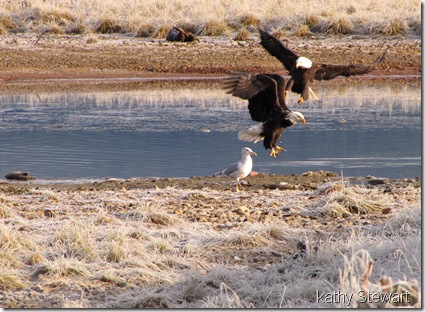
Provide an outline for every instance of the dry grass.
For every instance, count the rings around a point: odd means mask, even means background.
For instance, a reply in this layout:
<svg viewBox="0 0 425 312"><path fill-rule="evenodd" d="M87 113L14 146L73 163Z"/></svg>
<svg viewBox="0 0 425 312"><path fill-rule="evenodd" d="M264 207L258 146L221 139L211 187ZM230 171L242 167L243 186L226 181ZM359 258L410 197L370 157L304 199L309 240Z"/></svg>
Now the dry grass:
<svg viewBox="0 0 425 312"><path fill-rule="evenodd" d="M329 214L338 217L346 217L352 214L362 214L377 213L387 208L387 205L381 200L376 197L379 197L375 190L370 190L359 188L360 187L349 188L342 182L323 186L323 187L318 190L318 194L325 194L326 196L317 202L316 209L324 214Z"/></svg>
<svg viewBox="0 0 425 312"><path fill-rule="evenodd" d="M290 204L293 215L311 216L315 219L339 219L340 212L332 210L332 203L338 202L349 215L378 216L383 205L393 211L386 221L372 226L361 226L339 231L323 232L321 225L301 218L302 223L272 216L263 222L245 222L229 229L218 228L209 223L188 221L182 216L170 214L170 206L197 199L203 203L220 201L236 209L235 204L246 200L247 192L236 193L211 190L185 190L170 188L153 190L71 191L32 190L23 194L9 194L1 203L10 209L18 201L22 207L19 218L14 215L15 223L5 218L0 225L0 289L11 291L22 302L38 299L24 296L31 287L41 287L46 297L60 295L59 307L106 308L171 308L294 307L338 307L338 303L330 304L317 301L317 291L357 291L363 287L365 267L359 259L368 253L374 260L374 270L369 274L367 287L373 292L410 290L418 305L421 301L419 296L421 269L420 238L421 232L420 190L411 187L395 190L396 196L359 186L350 186L340 182L323 186L315 191L287 191L271 190L262 195L249 196L249 205L276 206L283 208ZM57 211L51 218L25 218L34 203L48 209ZM237 205L247 213L253 209ZM358 211L351 211L354 199ZM300 242L306 246L300 249Z"/></svg>
<svg viewBox="0 0 425 312"><path fill-rule="evenodd" d="M311 36L312 34L308 25L301 24L297 29L295 33L296 36L300 37L304 37Z"/></svg>
<svg viewBox="0 0 425 312"><path fill-rule="evenodd" d="M246 28L242 28L236 35L233 39L233 40L240 41L247 41L245 40L249 39L250 34L249 32Z"/></svg>
<svg viewBox="0 0 425 312"><path fill-rule="evenodd" d="M26 287L26 286L23 280L19 277L13 274L10 270L4 269L3 268L0 272L0 290L4 290L8 291L13 290L20 290Z"/></svg>
<svg viewBox="0 0 425 312"><path fill-rule="evenodd" d="M151 1L143 4L134 0L125 0L118 2L110 1L75 1L61 0L55 1L28 0L24 1L8 1L4 6L3 13L0 18L0 34L12 31L39 31L43 29L58 33L127 33L145 37L163 38L170 27L177 24L184 28L183 24L192 24L191 31L197 35L216 36L228 35L247 27L253 32L258 21L262 21L272 29L282 29L294 33L298 31L301 25L307 25L312 32L335 34L359 33L368 34L378 32L387 35L410 33L418 33L421 19L420 4L413 1L403 0L395 2L390 0L376 2L361 0L351 4L335 0L329 1L321 0L313 3L295 2L287 2L282 6L278 0L262 3L252 0L241 2L222 1L218 3L212 3L206 0L196 0L189 3L181 0L164 1L160 0Z"/></svg>
<svg viewBox="0 0 425 312"><path fill-rule="evenodd" d="M344 35L353 33L354 27L354 25L351 19L348 15L341 14L332 18L327 19L323 21L322 25L318 26L321 28L321 32L325 33L326 34L333 35L344 34Z"/></svg>

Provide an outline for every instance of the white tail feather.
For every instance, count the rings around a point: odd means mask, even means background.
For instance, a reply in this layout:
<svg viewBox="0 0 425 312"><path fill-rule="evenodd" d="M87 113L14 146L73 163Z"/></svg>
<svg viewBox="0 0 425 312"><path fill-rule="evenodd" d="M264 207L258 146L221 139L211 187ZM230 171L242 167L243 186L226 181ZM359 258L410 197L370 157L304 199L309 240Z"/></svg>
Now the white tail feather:
<svg viewBox="0 0 425 312"><path fill-rule="evenodd" d="M246 130L239 131L238 136L239 140L247 141L256 143L264 139L264 137L260 135L262 133L263 129L262 123L257 125L253 126Z"/></svg>

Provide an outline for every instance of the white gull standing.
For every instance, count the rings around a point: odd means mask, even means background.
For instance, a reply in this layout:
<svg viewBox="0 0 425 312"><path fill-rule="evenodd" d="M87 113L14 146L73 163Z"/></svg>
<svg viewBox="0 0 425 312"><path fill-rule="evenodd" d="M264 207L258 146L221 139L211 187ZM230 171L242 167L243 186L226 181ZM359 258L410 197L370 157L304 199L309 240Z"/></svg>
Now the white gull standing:
<svg viewBox="0 0 425 312"><path fill-rule="evenodd" d="M239 187L242 187L240 183L240 179L247 177L250 173L252 169L253 165L253 161L250 155L257 156L257 154L248 147L244 147L241 151L241 159L237 162L230 164L227 168L220 172L215 173L214 176L219 175L225 175L232 178L236 178L237 183L236 186L236 191L239 191Z"/></svg>

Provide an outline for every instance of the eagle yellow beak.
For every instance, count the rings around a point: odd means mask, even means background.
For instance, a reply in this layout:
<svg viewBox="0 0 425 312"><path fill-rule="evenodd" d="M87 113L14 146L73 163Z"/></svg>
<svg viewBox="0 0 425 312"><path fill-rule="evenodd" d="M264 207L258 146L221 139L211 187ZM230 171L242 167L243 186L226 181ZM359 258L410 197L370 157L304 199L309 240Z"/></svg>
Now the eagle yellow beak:
<svg viewBox="0 0 425 312"><path fill-rule="evenodd" d="M297 69L300 65L300 62L296 62L295 66Z"/></svg>
<svg viewBox="0 0 425 312"><path fill-rule="evenodd" d="M301 122L304 124L306 124L306 121L304 117L302 120L301 118Z"/></svg>

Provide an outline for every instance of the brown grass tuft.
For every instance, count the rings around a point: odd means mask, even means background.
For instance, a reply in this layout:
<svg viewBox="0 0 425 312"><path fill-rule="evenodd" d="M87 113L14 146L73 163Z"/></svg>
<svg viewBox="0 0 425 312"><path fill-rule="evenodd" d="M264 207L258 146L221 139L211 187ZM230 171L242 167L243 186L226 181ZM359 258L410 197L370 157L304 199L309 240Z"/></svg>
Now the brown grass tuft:
<svg viewBox="0 0 425 312"><path fill-rule="evenodd" d="M18 290L23 289L25 288L25 284L20 278L6 270L2 269L0 272L0 290Z"/></svg>
<svg viewBox="0 0 425 312"><path fill-rule="evenodd" d="M256 26L259 21L259 18L252 14L247 14L242 16L241 16L239 20L240 24L244 26Z"/></svg>
<svg viewBox="0 0 425 312"><path fill-rule="evenodd" d="M321 209L326 214L339 217L346 217L352 214L361 214L376 213L382 211L386 206L375 200L373 200L369 194L362 192L357 192L350 188L345 187L342 183L336 183L318 190L318 194L326 194L326 196L316 203L316 207Z"/></svg>
<svg viewBox="0 0 425 312"><path fill-rule="evenodd" d="M394 19L390 21L387 25L383 27L382 31L380 31L383 35L390 36L401 35L405 33L406 33L408 27L406 21L399 18L394 18Z"/></svg>
<svg viewBox="0 0 425 312"><path fill-rule="evenodd" d="M312 31L311 33L309 26L308 26L304 24L298 27L295 32L295 35L299 37L305 37L310 36L312 35Z"/></svg>
<svg viewBox="0 0 425 312"><path fill-rule="evenodd" d="M99 19L94 28L95 31L101 33L107 34L114 33L120 33L124 31L123 27L120 22L119 20L112 18L108 17L104 17L100 19Z"/></svg>
<svg viewBox="0 0 425 312"><path fill-rule="evenodd" d="M16 28L16 26L15 24L9 16L2 14L0 14L0 28L2 28L6 30L11 30Z"/></svg>
<svg viewBox="0 0 425 312"><path fill-rule="evenodd" d="M155 26L152 24L140 24L135 31L134 36L137 37L144 37L142 38L150 37L154 34L155 30Z"/></svg>
<svg viewBox="0 0 425 312"><path fill-rule="evenodd" d="M37 251L30 254L25 261L25 264L30 265L38 264L39 263L43 261L43 257L41 253Z"/></svg>
<svg viewBox="0 0 425 312"><path fill-rule="evenodd" d="M357 12L357 11L356 7L352 4L350 4L346 9L346 13L349 14L353 14Z"/></svg>
<svg viewBox="0 0 425 312"><path fill-rule="evenodd" d="M5 205L3 205L0 201L0 219L4 219L16 217L16 215L14 211L10 208ZM0 30L0 35L1 33L1 28Z"/></svg>
<svg viewBox="0 0 425 312"><path fill-rule="evenodd" d="M94 240L91 233L82 226L72 223L62 228L56 233L54 241L57 247L69 257L74 257L80 259L84 259L93 260L96 256Z"/></svg>
<svg viewBox="0 0 425 312"><path fill-rule="evenodd" d="M73 22L68 24L64 29L64 32L67 34L82 34L86 31L86 27L81 19L77 19L77 20Z"/></svg>
<svg viewBox="0 0 425 312"><path fill-rule="evenodd" d="M286 31L285 31L281 28L277 29L276 29L272 31L272 35L278 38L282 39L287 37L288 35Z"/></svg>
<svg viewBox="0 0 425 312"><path fill-rule="evenodd" d="M166 24L165 24L158 27L157 26L154 32L153 32L151 36L152 38L161 39L165 38L168 32L171 27L170 25Z"/></svg>
<svg viewBox="0 0 425 312"><path fill-rule="evenodd" d="M119 262L123 260L126 256L126 252L124 248L121 244L120 242L114 241L109 244L109 246L108 251L106 255L106 260L109 262Z"/></svg>
<svg viewBox="0 0 425 312"><path fill-rule="evenodd" d="M321 26L321 31L327 34L332 35L344 34L348 34L352 33L354 27L349 16L347 15L341 15L324 21Z"/></svg>
<svg viewBox="0 0 425 312"><path fill-rule="evenodd" d="M252 233L249 232L245 233L236 232L230 235L226 238L225 243L234 246L254 247L263 246L268 246L270 243L269 239L266 237L267 235L266 233L262 233L255 231Z"/></svg>
<svg viewBox="0 0 425 312"><path fill-rule="evenodd" d="M133 308L159 308L161 309L170 307L170 303L168 299L162 296L147 296L147 297L137 300L134 305Z"/></svg>
<svg viewBox="0 0 425 312"><path fill-rule="evenodd" d="M220 22L216 20L209 20L201 26L200 25L200 29L199 33L204 36L219 36L224 34L229 30L227 25L224 23Z"/></svg>
<svg viewBox="0 0 425 312"><path fill-rule="evenodd" d="M247 41L245 40L249 39L250 34L248 30L246 28L242 28L233 39L233 40L240 41Z"/></svg>
<svg viewBox="0 0 425 312"><path fill-rule="evenodd" d="M320 20L319 16L316 14L309 14L305 16L303 24L307 25L310 29L311 29L317 26Z"/></svg>
<svg viewBox="0 0 425 312"><path fill-rule="evenodd" d="M43 263L37 266L34 271L32 275L35 278L39 278L41 275L59 279L64 277L77 276L88 276L89 274L81 262L74 259L64 258L63 257L58 259L54 262Z"/></svg>
<svg viewBox="0 0 425 312"><path fill-rule="evenodd" d="M46 24L50 23L54 23L62 27L67 25L71 22L75 21L75 17L69 11L65 10L58 9L54 9L54 10L43 12L41 12L40 17L42 23Z"/></svg>

